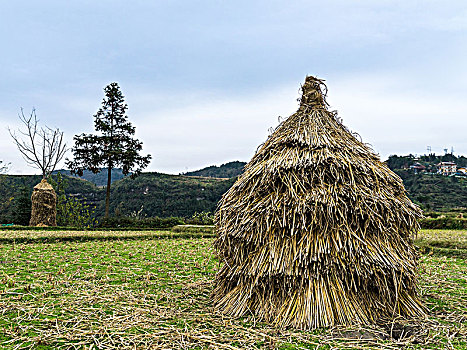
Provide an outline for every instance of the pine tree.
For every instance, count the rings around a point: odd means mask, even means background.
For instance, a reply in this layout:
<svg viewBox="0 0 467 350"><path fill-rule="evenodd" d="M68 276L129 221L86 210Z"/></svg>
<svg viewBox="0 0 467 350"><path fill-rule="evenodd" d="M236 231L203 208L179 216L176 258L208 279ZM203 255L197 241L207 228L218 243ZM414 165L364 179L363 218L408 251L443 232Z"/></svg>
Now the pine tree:
<svg viewBox="0 0 467 350"><path fill-rule="evenodd" d="M19 194L15 198L13 219L13 223L25 226L29 225L29 223L31 216L31 205L32 207L31 198L31 190L26 186L22 186L19 191Z"/></svg>
<svg viewBox="0 0 467 350"><path fill-rule="evenodd" d="M142 142L134 138L135 129L129 121L126 112L128 107L118 84L114 82L104 88L105 96L102 102L102 106L94 116L94 126L99 135L89 134L74 135L75 146L72 149L74 160L67 160L67 165L73 174L83 175L83 171L87 169L95 173L100 172L102 167L107 168L107 183L106 194L105 217L109 217L109 211L111 180L111 172L113 168L121 167L125 176L131 172L135 176L143 170L149 163L151 155L143 156L138 154L142 149Z"/></svg>

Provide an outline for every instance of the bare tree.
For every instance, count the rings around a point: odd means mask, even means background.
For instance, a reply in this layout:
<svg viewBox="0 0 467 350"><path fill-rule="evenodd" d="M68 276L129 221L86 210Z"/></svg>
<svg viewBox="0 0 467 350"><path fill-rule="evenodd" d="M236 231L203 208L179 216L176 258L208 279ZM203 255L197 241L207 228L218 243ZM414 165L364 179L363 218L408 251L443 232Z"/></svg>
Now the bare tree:
<svg viewBox="0 0 467 350"><path fill-rule="evenodd" d="M33 167L41 170L43 178L45 178L52 173L57 165L63 158L67 150L66 145L63 141L63 133L58 129L52 129L46 126L45 128L39 128L35 109L33 108L29 117L26 117L22 108L19 114L19 118L26 128L24 130L12 131L8 128L10 134L26 162Z"/></svg>
<svg viewBox="0 0 467 350"><path fill-rule="evenodd" d="M0 174L6 173L8 170L8 168L9 164L4 164L4 162L2 161L0 161Z"/></svg>

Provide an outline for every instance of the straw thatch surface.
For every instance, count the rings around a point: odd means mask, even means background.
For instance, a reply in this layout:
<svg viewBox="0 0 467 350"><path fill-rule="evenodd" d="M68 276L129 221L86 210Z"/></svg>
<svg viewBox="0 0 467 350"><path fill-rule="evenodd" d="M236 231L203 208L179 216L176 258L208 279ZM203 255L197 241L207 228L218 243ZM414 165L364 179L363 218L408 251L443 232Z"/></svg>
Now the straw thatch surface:
<svg viewBox="0 0 467 350"><path fill-rule="evenodd" d="M31 213L30 226L56 226L56 194L52 186L48 183L46 179L42 179L42 181L34 187L31 199L32 201L32 209Z"/></svg>
<svg viewBox="0 0 467 350"><path fill-rule="evenodd" d="M370 324L398 317L417 317L425 314L416 294L416 276L417 254L412 244L412 237L418 230L417 219L421 217L421 210L407 198L401 179L390 170L369 147L360 141L341 124L334 112L328 112L322 89L326 87L322 81L308 76L303 87L299 110L280 124L245 167L244 173L222 199L216 214L217 237L215 247L224 265L217 275L213 297L216 307L221 311L234 317L250 314L281 327L289 326L306 329L335 325Z"/></svg>

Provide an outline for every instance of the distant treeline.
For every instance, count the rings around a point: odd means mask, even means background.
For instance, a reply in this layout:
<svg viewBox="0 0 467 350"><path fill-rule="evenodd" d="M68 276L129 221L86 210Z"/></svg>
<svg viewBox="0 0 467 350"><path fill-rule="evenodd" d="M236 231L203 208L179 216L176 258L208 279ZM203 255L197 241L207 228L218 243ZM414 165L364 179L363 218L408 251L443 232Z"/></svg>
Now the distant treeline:
<svg viewBox="0 0 467 350"><path fill-rule="evenodd" d="M190 219L195 213L214 212L221 197L232 185L243 170L245 162L231 162L218 167L210 167L181 175L170 175L158 173L143 173L134 179L126 177L114 182L111 195L110 212L112 217L129 217L137 219L158 217L163 218L177 217ZM467 208L467 178L451 177L434 174L416 174L408 168L415 160L415 156L390 156L387 163L402 178L409 197L426 211L448 211L454 208ZM32 194L33 186L40 182L41 176L2 175L0 181L0 223L10 223L16 221L18 204ZM95 207L95 215L101 218L104 214L104 206L105 190L91 182L74 177L66 177L68 183L65 191L68 196ZM416 161L434 165L441 161L454 161L460 166L467 165L467 157L443 156L422 156ZM228 174L232 175L229 179Z"/></svg>
<svg viewBox="0 0 467 350"><path fill-rule="evenodd" d="M197 171L187 172L181 175L192 176L208 177L219 178L231 178L239 176L243 171L243 169L246 164L245 162L235 161L217 166L210 166Z"/></svg>
<svg viewBox="0 0 467 350"><path fill-rule="evenodd" d="M18 213L18 208L22 207L21 203L25 198L30 198L34 186L40 182L42 178L40 175L2 175L0 178L0 224L19 222ZM104 195L103 191L90 182L81 180L73 177L67 178L68 186L65 191L67 195L72 196L81 201L97 207L103 201ZM56 180L56 175L52 177Z"/></svg>
<svg viewBox="0 0 467 350"><path fill-rule="evenodd" d="M97 186L106 186L107 182L107 169L103 169L97 173L93 173L92 171L86 170L83 171L83 176L79 177L78 175L72 175L70 171L62 169L63 170L56 170L52 173L55 175L59 172L63 175L71 176L85 180L93 183ZM122 169L112 169L111 174L111 183L119 180L125 177L123 173Z"/></svg>
<svg viewBox="0 0 467 350"><path fill-rule="evenodd" d="M461 156L458 157L452 154L438 155L433 154L419 156L415 156L411 154L405 156L391 155L386 162L390 169L394 170L401 169L408 169L412 165L419 163L425 166L429 172L436 172L437 168L436 165L442 162L452 162L456 163L458 167L467 167L467 157Z"/></svg>
<svg viewBox="0 0 467 350"><path fill-rule="evenodd" d="M223 179L191 177L182 175L171 175L156 173L143 173L134 179L126 177L114 183L112 188L110 210L111 216L122 216L143 218L148 217L180 217L189 218L197 212L214 212L221 197L231 186L236 179ZM30 197L33 187L42 180L40 176L27 176L5 175L0 178L0 195L3 199L0 203L0 223L7 223L14 222L15 216L15 209L26 187ZM66 177L68 184L66 188L66 194L94 207L96 216L101 218L104 214L104 207L105 189L90 182L73 177Z"/></svg>

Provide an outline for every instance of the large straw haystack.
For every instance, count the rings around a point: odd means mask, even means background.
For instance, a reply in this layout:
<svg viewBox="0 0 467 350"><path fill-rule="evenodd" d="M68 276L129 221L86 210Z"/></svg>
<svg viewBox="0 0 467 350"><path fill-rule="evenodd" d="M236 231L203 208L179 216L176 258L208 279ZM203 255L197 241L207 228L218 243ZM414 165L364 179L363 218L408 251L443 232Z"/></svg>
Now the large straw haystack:
<svg viewBox="0 0 467 350"><path fill-rule="evenodd" d="M303 87L299 110L280 124L247 165L243 174L221 200L216 216L217 238L214 245L224 265L218 273L213 298L217 309L231 316L252 315L281 327L289 326L306 329L335 325L370 324L391 319L397 316L416 317L424 315L424 309L417 298L416 283L417 254L410 239L418 231L417 219L421 217L421 210L407 198L401 179L390 170L369 147L360 141L341 124L334 112L328 111L323 92L325 86L322 81L308 76Z"/></svg>
<svg viewBox="0 0 467 350"><path fill-rule="evenodd" d="M32 203L32 209L31 213L30 226L56 226L56 194L52 186L48 183L46 179L42 179L42 181L34 187L31 199Z"/></svg>

